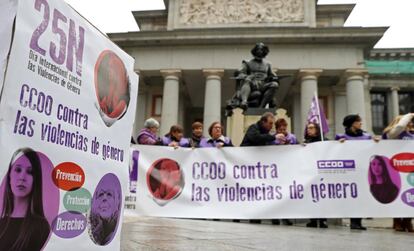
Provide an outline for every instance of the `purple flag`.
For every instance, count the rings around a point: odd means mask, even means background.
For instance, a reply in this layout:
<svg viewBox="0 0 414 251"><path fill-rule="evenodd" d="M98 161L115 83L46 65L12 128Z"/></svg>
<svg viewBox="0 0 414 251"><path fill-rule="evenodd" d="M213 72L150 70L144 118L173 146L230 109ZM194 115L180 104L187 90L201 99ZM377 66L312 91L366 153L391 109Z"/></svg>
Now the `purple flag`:
<svg viewBox="0 0 414 251"><path fill-rule="evenodd" d="M313 97L310 108L308 113L307 122L307 123L311 122L316 123L320 126L324 134L330 131L329 130L329 129L325 114L324 113L323 106L322 108L319 104L319 101L316 95L316 93Z"/></svg>

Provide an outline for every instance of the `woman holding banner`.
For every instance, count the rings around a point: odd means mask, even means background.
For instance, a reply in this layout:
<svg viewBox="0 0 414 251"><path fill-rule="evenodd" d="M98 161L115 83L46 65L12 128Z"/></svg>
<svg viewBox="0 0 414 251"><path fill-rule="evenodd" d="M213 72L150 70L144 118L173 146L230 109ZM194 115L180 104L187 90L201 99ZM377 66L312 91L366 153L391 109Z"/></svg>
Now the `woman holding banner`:
<svg viewBox="0 0 414 251"><path fill-rule="evenodd" d="M343 125L345 128L345 133L343 134L337 134L334 140L338 140L342 143L346 141L347 140L367 140L374 139L376 142L380 140L379 139L375 137L374 138L369 134L363 131L362 128L362 121L361 117L357 114L350 114L352 115L347 115L343 120ZM350 228L356 230L367 230L366 227L362 226L362 218L351 218L350 221Z"/></svg>
<svg viewBox="0 0 414 251"><path fill-rule="evenodd" d="M335 140L340 140L338 141L343 142L346 140L364 140L373 139L371 135L367 133L362 130L362 121L361 117L357 114L350 114L352 115L347 115L343 120L343 125L345 128L345 133L343 134L337 134L335 138ZM377 141L376 137L375 140Z"/></svg>
<svg viewBox="0 0 414 251"><path fill-rule="evenodd" d="M191 147L194 148L199 148L201 140L204 139L203 134L203 124L200 122L197 121L192 124L192 134L190 139L189 139Z"/></svg>
<svg viewBox="0 0 414 251"><path fill-rule="evenodd" d="M393 139L410 140L414 140L414 113L407 113L409 114L397 116L384 130L382 137L384 139ZM412 218L394 218L393 226L396 231L403 231L414 232L412 222Z"/></svg>
<svg viewBox="0 0 414 251"><path fill-rule="evenodd" d="M50 230L50 226L44 215L42 193L42 173L40 160L38 154L31 149L26 148L16 150L11 159L6 177L3 198L3 202L0 221L0 250L33 251L41 250L49 236Z"/></svg>
<svg viewBox="0 0 414 251"><path fill-rule="evenodd" d="M312 122L309 122L306 126L306 128L304 138L304 143L306 144L311 143L318 142L322 141L322 137L320 126L316 123ZM316 228L318 225L318 221L319 223L319 227L322 228L328 228L327 222L327 218L321 218L317 219L310 219L310 222L306 224L306 227ZM324 137L323 136L324 140L326 140L326 137Z"/></svg>
<svg viewBox="0 0 414 251"><path fill-rule="evenodd" d="M170 132L164 136L161 140L162 145L167 146L171 146L175 148L180 147L190 147L190 143L188 139L183 137L183 133L184 131L182 127L178 125L174 125L170 127Z"/></svg>
<svg viewBox="0 0 414 251"><path fill-rule="evenodd" d="M295 135L288 132L287 129L288 124L286 120L282 118L280 118L276 120L275 125L276 132L275 137L275 139L272 144L275 145L288 145L299 144ZM287 219L282 219L282 223L289 226L294 224L289 220ZM272 219L272 224L277 225L281 224L279 223L281 222L277 219Z"/></svg>
<svg viewBox="0 0 414 251"><path fill-rule="evenodd" d="M211 124L208 130L209 134L211 138L203 138L200 143L200 147L202 148L207 147L215 147L219 148L224 147L233 146L233 145L230 138L224 136L223 133L223 128L220 122L216 121Z"/></svg>
<svg viewBox="0 0 414 251"><path fill-rule="evenodd" d="M298 142L296 136L293 134L288 132L287 129L288 124L286 120L282 118L276 120L275 125L276 132L275 137L275 141L272 143L275 145L287 145L298 144Z"/></svg>
<svg viewBox="0 0 414 251"><path fill-rule="evenodd" d="M137 142L138 144L147 145L153 145L157 144L160 140L157 136L156 134L159 128L159 122L153 118L148 118L144 123L144 127L139 133L137 137Z"/></svg>

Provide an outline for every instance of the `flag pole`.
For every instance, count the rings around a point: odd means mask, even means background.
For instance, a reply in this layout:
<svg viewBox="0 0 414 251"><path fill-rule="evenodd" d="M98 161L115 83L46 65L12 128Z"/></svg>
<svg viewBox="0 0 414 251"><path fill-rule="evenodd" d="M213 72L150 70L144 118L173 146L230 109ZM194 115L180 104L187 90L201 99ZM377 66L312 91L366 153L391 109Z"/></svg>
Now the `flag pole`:
<svg viewBox="0 0 414 251"><path fill-rule="evenodd" d="M318 115L319 117L319 122L321 138L321 141L324 141L324 134L321 115L320 112L319 101L318 96L316 90L314 93L314 97L316 102Z"/></svg>

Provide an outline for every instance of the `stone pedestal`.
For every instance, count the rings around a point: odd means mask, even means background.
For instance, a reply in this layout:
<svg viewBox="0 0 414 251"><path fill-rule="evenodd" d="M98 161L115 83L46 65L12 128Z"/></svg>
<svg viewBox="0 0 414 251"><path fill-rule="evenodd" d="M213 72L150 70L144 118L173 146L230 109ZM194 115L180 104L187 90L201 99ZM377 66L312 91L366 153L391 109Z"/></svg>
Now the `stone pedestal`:
<svg viewBox="0 0 414 251"><path fill-rule="evenodd" d="M243 110L239 108L233 109L233 114L231 117L227 117L227 121L226 136L230 137L232 141L234 146L240 146L243 139L245 133L249 126L255 123L257 123L264 112L271 112L276 115L274 119L283 118L287 121L288 125L288 131L291 132L291 118L286 115L286 110L282 109L277 109L276 111L271 109L248 109L243 115ZM271 130L274 131L274 128Z"/></svg>
<svg viewBox="0 0 414 251"><path fill-rule="evenodd" d="M233 114L231 117L227 117L227 122L226 135L228 138L229 136L232 141L234 146L240 146L241 143L244 135L244 119L243 110L239 108L235 108L237 109L233 109Z"/></svg>

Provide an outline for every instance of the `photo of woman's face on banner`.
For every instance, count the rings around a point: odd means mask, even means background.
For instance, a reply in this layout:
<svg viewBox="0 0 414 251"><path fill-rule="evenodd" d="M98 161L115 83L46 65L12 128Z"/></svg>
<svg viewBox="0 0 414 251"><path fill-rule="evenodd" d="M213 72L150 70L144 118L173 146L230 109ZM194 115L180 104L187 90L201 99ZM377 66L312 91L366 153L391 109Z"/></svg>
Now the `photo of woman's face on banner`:
<svg viewBox="0 0 414 251"><path fill-rule="evenodd" d="M53 165L46 155L28 148L22 148L15 151L11 158L6 176L3 179L0 188L0 210L1 214L0 221L0 250L39 250L46 245L51 233L51 226L53 219L57 216L59 209L59 191L52 181L52 175Z"/></svg>
<svg viewBox="0 0 414 251"><path fill-rule="evenodd" d="M95 80L95 89L98 101L97 107L99 111L100 115L106 126L111 127L117 120L121 119L126 112L128 108L130 100L130 86L128 74L124 64L120 57L110 50L104 50L99 56L96 63L94 76Z"/></svg>
<svg viewBox="0 0 414 251"><path fill-rule="evenodd" d="M401 186L401 180L399 172L394 169L390 164L390 161L387 157L378 155L371 156L370 165L368 171L368 180L370 185L370 189L371 193L375 199L379 202L383 204L387 204L393 202L398 196Z"/></svg>
<svg viewBox="0 0 414 251"><path fill-rule="evenodd" d="M147 186L155 201L158 205L162 206L166 205L169 201L173 200L178 197L181 193L184 186L184 176L181 169L179 165L176 161L169 159L159 159L153 163L151 167L147 170Z"/></svg>
<svg viewBox="0 0 414 251"><path fill-rule="evenodd" d="M91 211L89 217L89 235L94 243L101 246L109 244L113 239L116 233L120 219L122 195L120 182L116 175L109 173L102 177L97 186L92 199Z"/></svg>

